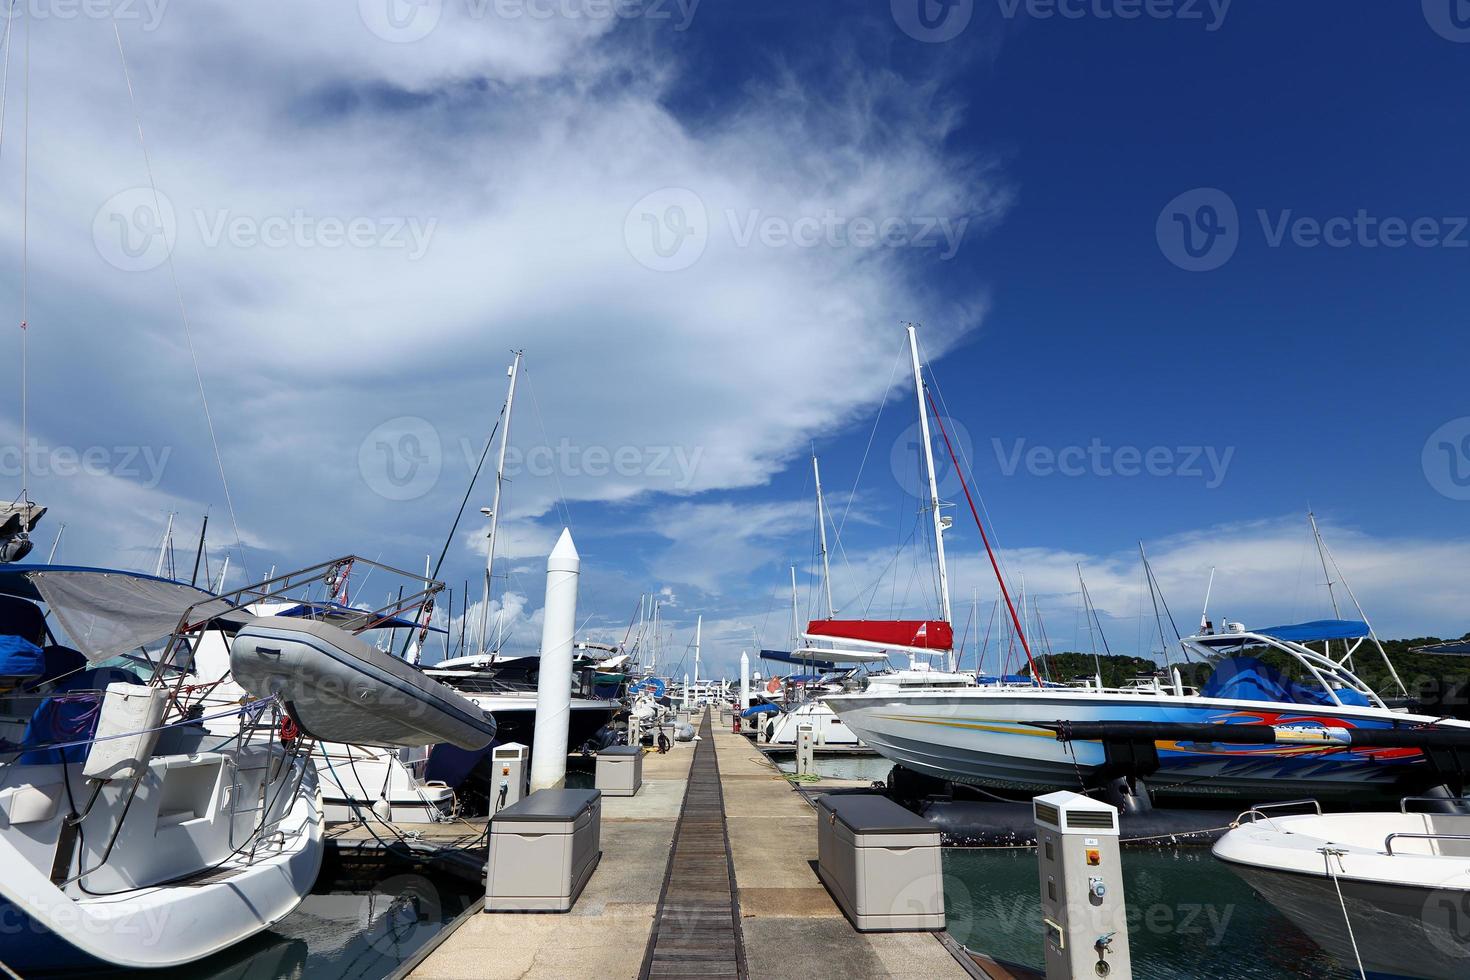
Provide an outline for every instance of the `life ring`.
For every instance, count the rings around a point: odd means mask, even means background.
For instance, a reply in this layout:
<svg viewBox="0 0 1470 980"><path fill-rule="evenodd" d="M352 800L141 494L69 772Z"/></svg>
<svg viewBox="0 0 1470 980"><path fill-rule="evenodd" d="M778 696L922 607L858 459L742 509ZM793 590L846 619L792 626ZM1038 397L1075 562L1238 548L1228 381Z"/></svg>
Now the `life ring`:
<svg viewBox="0 0 1470 980"><path fill-rule="evenodd" d="M283 744L289 748L300 738L300 729L296 722L288 715L283 714L280 724L280 737Z"/></svg>
<svg viewBox="0 0 1470 980"><path fill-rule="evenodd" d="M767 693L775 694L780 692L784 683L781 678L772 677L767 683L766 688Z"/></svg>

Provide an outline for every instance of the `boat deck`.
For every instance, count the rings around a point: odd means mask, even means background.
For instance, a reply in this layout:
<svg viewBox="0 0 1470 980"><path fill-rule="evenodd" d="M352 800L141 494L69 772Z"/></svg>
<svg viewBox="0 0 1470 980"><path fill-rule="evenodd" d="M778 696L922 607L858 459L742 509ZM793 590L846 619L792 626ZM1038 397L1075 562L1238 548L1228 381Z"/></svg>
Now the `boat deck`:
<svg viewBox="0 0 1470 980"><path fill-rule="evenodd" d="M603 858L572 912L565 914L478 914L466 916L410 974L429 980L468 978L624 978L689 976L847 978L862 976L942 980L983 975L972 961L964 967L936 933L857 933L816 876L816 813L802 794L745 738L705 720L696 746L678 742L667 755L646 754L643 787L635 798L603 798L602 836ZM674 935L690 914L703 930Z"/></svg>

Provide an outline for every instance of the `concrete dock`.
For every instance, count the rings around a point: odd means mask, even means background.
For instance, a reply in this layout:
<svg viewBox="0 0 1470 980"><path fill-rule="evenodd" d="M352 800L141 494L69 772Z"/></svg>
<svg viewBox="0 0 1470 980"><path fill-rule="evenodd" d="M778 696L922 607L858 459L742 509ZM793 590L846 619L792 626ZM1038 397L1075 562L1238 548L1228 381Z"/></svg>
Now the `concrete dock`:
<svg viewBox="0 0 1470 980"><path fill-rule="evenodd" d="M602 861L571 913L563 914L476 914L468 917L410 974L417 978L637 978L641 976L892 977L938 980L970 977L936 933L857 933L816 877L816 818L814 809L748 740L715 724L703 753L678 742L669 753L644 756L644 786L634 798L603 798ZM689 796L705 801L706 811L685 820L706 822L705 831L694 844L688 874L704 882L709 895L719 896L721 864L733 870L734 889L724 909L739 916L729 938L683 939L688 962L679 959L680 942L650 944L663 897L664 921L670 921L688 893L665 892L680 863L669 861L697 753L704 769L716 769L728 853L720 855L713 827L721 814L709 812L712 785ZM717 924L720 908L701 901L701 921Z"/></svg>

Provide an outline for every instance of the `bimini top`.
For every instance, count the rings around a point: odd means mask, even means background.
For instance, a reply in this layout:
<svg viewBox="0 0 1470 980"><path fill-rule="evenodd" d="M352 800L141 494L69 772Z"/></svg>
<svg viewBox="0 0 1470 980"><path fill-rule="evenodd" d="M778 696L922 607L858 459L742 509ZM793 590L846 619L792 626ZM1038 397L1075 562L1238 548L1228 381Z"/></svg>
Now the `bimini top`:
<svg viewBox="0 0 1470 980"><path fill-rule="evenodd" d="M1280 641L1296 643L1364 638L1370 635L1369 627L1365 622L1348 620L1320 620L1305 623L1247 630L1240 632L1224 632L1197 635L1187 640L1208 647L1229 647L1261 642L1254 637L1265 636Z"/></svg>
<svg viewBox="0 0 1470 980"><path fill-rule="evenodd" d="M187 613L193 623L220 618L238 627L250 616L226 600L198 587L132 571L55 565L12 565L0 569L0 593L46 603L73 646L94 662L125 654L173 634Z"/></svg>

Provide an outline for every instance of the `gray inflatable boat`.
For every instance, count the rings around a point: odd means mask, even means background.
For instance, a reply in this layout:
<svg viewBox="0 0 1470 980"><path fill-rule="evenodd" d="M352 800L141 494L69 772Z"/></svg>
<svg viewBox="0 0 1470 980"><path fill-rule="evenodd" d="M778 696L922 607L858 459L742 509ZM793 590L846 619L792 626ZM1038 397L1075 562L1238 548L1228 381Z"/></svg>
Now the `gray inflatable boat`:
<svg viewBox="0 0 1470 980"><path fill-rule="evenodd" d="M482 749L494 739L497 725L491 715L460 694L399 659L375 649L355 635L324 622L268 616L251 618L231 643L230 662L236 683L258 697L277 694L305 733L317 739L365 746L406 747L447 742L466 750Z"/></svg>

